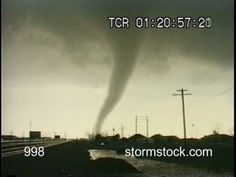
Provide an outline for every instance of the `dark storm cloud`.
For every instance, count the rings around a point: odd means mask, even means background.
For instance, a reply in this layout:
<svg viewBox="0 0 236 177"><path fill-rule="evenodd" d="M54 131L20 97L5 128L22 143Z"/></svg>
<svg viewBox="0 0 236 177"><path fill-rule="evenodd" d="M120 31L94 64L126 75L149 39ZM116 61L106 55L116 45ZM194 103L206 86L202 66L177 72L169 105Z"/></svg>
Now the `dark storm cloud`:
<svg viewBox="0 0 236 177"><path fill-rule="evenodd" d="M93 49L88 49L86 44L93 43L104 47L104 49L111 51L114 65L107 96L99 114L96 126L96 131L99 132L103 121L120 99L123 93L134 68L139 52L142 52L140 62L149 67L158 62L165 67L169 56L179 56L184 57L190 60L196 60L208 64L214 64L227 69L232 63L233 53L233 14L233 1L228 0L224 1L214 0L184 0L174 1L170 0L162 1L150 0L146 1L136 0L125 1L105 0L98 1L78 0L72 0L68 1L62 0L20 0L8 0L3 2L3 33L6 42L10 33L17 35L17 31L25 26L30 26L33 28L39 28L52 33L59 38L60 42L64 44L66 52L70 54L75 62L89 65L97 63L95 56L92 61L87 59L85 51ZM169 16L173 17L180 16L191 16L195 17L202 16L210 16L213 20L213 27L207 30L199 29L143 30L138 30L134 28L117 30L109 29L107 16L127 16L132 19L137 16L148 16L152 17L165 16ZM77 57L79 52L84 57ZM158 71L160 67L155 70Z"/></svg>
<svg viewBox="0 0 236 177"><path fill-rule="evenodd" d="M164 53L178 52L182 54L194 56L201 56L197 58L215 62L225 65L230 65L232 61L232 46L233 40L231 40L233 33L233 1L229 0L224 1L214 0L210 0L190 1L186 0L172 1L153 1L155 0L143 1L139 0L123 1L104 1L106 0L94 1L72 0L68 2L61 0L53 0L49 1L43 0L39 1L25 0L18 1L13 0L3 1L3 27L5 29L11 26L11 30L16 30L23 27L27 23L37 28L42 28L54 33L64 42L67 47L69 52L76 52L80 47L84 49L84 43L95 42L105 46L106 41L117 40L112 36L127 36L125 40L129 41L129 37L123 29L118 35L116 31L108 29L108 23L107 16L127 16L131 17L142 16L148 16L152 17L161 16L205 16L209 16L213 18L213 26L211 30L160 30L153 30L139 31L140 35L144 36L148 39L145 45L151 46L149 52L157 50L159 54ZM165 50L160 51L160 48Z"/></svg>

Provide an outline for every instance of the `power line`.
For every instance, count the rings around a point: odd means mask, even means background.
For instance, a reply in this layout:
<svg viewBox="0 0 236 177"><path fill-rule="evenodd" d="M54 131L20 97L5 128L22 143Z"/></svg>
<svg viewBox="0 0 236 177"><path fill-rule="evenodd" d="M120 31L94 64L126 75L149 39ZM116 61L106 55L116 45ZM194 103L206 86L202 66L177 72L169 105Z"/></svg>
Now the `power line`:
<svg viewBox="0 0 236 177"><path fill-rule="evenodd" d="M226 89L223 91L217 94L217 95L221 95L233 89L235 87L231 87L227 89Z"/></svg>

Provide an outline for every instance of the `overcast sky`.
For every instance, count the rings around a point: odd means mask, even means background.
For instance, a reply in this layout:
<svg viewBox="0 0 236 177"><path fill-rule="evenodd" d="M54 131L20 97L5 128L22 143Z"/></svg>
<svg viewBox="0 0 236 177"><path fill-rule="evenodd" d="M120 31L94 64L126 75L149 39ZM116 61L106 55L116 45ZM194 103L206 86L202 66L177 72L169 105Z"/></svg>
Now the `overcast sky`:
<svg viewBox="0 0 236 177"><path fill-rule="evenodd" d="M73 0L69 1L59 0L7 0L2 2L3 18L2 26L3 46L2 51L3 83L2 94L3 92L2 134L8 134L12 131L16 136L28 136L29 126L29 121L32 121L32 130L42 131L42 136L53 136L55 132L63 136L66 132L68 137L84 137L87 133L91 133L100 114L108 116L102 116L101 131L112 135L112 127L120 134L120 126L124 125L124 136L133 135L135 128L135 116L149 116L150 130L149 135L157 134L183 136L181 98L172 96L176 89L185 88L193 95L185 97L187 133L188 137L199 137L211 133L216 129L221 133L233 133L233 127L233 9L233 0L179 0L175 1L133 0L128 1L102 0L98 1L86 0ZM109 28L108 16L127 16L132 19L138 16L148 16L152 18L160 16L191 16L195 18L201 16L210 16L214 22L211 29L150 29L138 30L134 28L117 30ZM145 124L140 122L138 132L145 135Z"/></svg>

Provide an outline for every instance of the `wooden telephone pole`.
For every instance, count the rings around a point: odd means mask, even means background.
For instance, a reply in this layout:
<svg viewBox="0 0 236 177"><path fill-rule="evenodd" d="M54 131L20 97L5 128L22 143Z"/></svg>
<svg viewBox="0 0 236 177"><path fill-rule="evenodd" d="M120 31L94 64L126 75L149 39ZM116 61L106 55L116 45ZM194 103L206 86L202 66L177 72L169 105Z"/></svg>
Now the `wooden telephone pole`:
<svg viewBox="0 0 236 177"><path fill-rule="evenodd" d="M183 89L179 89L176 91L181 92L177 94L173 94L173 96L181 96L182 100L182 104L183 116L183 124L184 134L184 138L185 148L186 146L186 128L185 113L185 109L184 96L187 95L193 95L190 93L184 93L189 90L185 89L181 88Z"/></svg>

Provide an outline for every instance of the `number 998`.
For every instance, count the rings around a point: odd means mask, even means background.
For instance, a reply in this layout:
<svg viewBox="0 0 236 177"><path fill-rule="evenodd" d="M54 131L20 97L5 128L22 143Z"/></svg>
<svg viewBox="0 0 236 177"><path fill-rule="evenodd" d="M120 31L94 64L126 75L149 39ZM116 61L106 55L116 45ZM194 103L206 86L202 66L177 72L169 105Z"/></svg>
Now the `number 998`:
<svg viewBox="0 0 236 177"><path fill-rule="evenodd" d="M24 155L27 157L31 156L34 157L39 156L40 157L44 156L44 147L40 146L39 147L31 146L33 147L26 146L24 149Z"/></svg>

